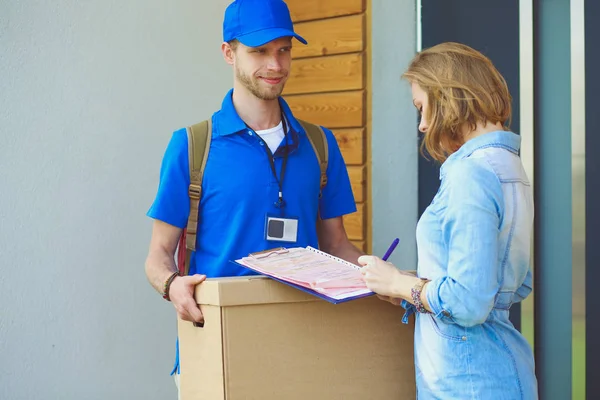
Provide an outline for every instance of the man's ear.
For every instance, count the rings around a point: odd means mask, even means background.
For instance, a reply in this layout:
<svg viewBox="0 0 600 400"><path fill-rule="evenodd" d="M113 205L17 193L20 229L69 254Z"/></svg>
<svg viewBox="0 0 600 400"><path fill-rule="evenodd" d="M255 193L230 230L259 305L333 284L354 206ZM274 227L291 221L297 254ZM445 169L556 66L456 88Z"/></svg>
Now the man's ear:
<svg viewBox="0 0 600 400"><path fill-rule="evenodd" d="M223 56L225 60L228 64L233 65L235 56L235 51L228 42L223 42L221 48Z"/></svg>

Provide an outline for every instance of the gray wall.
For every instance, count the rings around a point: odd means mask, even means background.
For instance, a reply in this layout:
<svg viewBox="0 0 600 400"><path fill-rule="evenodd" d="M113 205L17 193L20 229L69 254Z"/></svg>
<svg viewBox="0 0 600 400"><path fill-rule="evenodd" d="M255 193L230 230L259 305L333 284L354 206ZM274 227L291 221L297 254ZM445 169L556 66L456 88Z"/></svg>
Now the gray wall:
<svg viewBox="0 0 600 400"><path fill-rule="evenodd" d="M231 72L220 56L222 16L227 0L165 2L156 0L25 1L0 1L0 400L71 399L175 399L175 389L169 374L173 359L176 324L173 308L148 286L143 269L152 222L144 216L156 191L160 159L173 129L204 119L218 106L231 83Z"/></svg>
<svg viewBox="0 0 600 400"><path fill-rule="evenodd" d="M409 84L400 77L416 53L417 34L416 19L416 0L399 0L395 1L373 0L372 7L372 83L373 87L372 122L372 169L373 251L375 255L382 256L394 238L400 237L400 244L389 260L402 269L416 269L416 248L415 233L418 209L418 165L417 114L412 102L412 97Z"/></svg>

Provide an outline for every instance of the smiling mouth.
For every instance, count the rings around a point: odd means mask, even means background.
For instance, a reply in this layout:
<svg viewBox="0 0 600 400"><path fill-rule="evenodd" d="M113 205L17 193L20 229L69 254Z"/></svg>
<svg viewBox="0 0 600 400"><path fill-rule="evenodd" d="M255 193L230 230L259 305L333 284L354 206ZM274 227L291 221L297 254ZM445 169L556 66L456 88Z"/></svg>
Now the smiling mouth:
<svg viewBox="0 0 600 400"><path fill-rule="evenodd" d="M274 78L272 77L268 78L264 77L260 77L260 79L261 79L267 83L270 84L274 85L279 83L282 82L283 78L284 77Z"/></svg>

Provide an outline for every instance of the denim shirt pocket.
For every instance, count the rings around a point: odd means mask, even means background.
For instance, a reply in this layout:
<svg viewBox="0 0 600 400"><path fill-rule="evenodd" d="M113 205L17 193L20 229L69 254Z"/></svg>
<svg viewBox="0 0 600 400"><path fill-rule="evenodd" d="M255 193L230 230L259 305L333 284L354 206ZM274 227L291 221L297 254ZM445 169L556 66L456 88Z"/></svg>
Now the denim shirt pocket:
<svg viewBox="0 0 600 400"><path fill-rule="evenodd" d="M441 338L455 342L466 342L468 338L466 328L456 324L449 324L442 321L437 318L431 314L427 314L422 316L428 319L430 324L433 329Z"/></svg>

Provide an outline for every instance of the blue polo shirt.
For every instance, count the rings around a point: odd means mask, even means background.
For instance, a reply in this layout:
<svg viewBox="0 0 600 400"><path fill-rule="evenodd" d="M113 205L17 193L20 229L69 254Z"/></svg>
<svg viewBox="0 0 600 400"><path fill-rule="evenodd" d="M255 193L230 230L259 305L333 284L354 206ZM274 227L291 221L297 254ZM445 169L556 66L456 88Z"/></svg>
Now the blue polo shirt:
<svg viewBox="0 0 600 400"><path fill-rule="evenodd" d="M275 247L318 246L316 223L318 215L323 219L338 217L357 211L346 167L335 138L330 130L324 129L328 141L329 155L327 174L328 182L320 199L320 169L317 157L302 127L294 117L286 102L280 97L280 104L288 126L288 133L274 154L274 164L279 178L287 144L288 157L283 184L284 216L299 219L297 243L266 241L265 236L266 215L281 217L281 210L274 205L278 198L279 187L273 173L264 142L246 126L235 110L232 100L233 90L230 90L223 101L221 109L212 115L212 138L210 151L203 177L196 251L190 263L190 274L198 273L213 277L252 275L251 271L232 262L253 252ZM163 158L157 195L147 215L180 228L186 228L189 211L188 188L189 184L187 135L185 128L173 133Z"/></svg>

